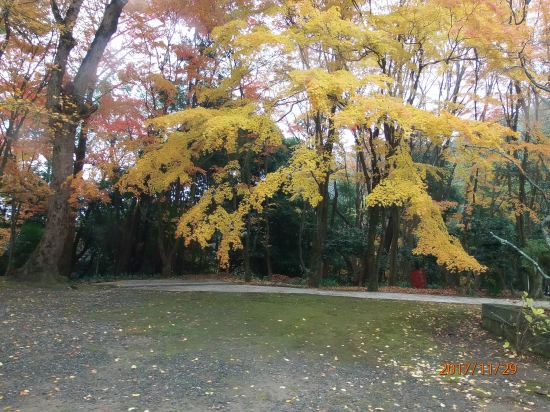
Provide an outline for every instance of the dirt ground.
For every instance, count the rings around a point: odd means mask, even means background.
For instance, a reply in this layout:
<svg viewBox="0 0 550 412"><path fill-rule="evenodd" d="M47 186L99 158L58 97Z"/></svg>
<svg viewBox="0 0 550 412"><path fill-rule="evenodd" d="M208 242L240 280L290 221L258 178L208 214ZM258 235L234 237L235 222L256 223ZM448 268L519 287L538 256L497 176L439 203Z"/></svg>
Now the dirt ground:
<svg viewBox="0 0 550 412"><path fill-rule="evenodd" d="M0 410L39 412L58 411L201 411L214 410L237 411L430 411L443 410L504 412L514 410L550 411L550 363L538 358L522 360L506 358L501 343L479 328L479 320L466 319L461 323L439 331L436 343L441 350L427 351L405 364L380 357L376 363L361 362L341 363L327 357L311 358L299 350L280 351L275 357L268 356L253 345L219 348L229 356L222 356L197 348L189 352L175 352L170 355L156 353L158 341L143 335L130 334L115 322L88 315L142 304L144 300L169 292L111 288L57 289L11 288L0 288ZM465 362L469 360L488 363L517 362L516 375L486 374L440 376L441 362ZM441 359L446 347L461 355L462 359Z"/></svg>

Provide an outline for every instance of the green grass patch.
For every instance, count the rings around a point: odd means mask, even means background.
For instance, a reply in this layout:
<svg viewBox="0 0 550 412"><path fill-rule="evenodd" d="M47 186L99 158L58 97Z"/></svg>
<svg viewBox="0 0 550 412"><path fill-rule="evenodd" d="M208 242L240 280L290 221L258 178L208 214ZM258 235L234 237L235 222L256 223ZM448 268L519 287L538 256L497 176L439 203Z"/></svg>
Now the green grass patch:
<svg viewBox="0 0 550 412"><path fill-rule="evenodd" d="M252 348L263 356L281 356L290 351L299 352L308 357L319 360L347 362L362 359L372 362L391 361L409 362L412 355L432 355L437 353L435 338L437 331L465 317L479 314L479 309L461 305L457 305L353 299L349 298L303 295L205 293L148 293L135 291L141 295L133 300L132 305L113 311L98 311L89 315L95 320L114 323L116 328L121 328L129 335L154 339L156 353L161 352L167 355L200 350L215 357L236 358Z"/></svg>
<svg viewBox="0 0 550 412"><path fill-rule="evenodd" d="M519 388L520 392L525 393L539 397L548 400L550 403L550 396L547 394L550 394L550 383L537 380L528 380Z"/></svg>

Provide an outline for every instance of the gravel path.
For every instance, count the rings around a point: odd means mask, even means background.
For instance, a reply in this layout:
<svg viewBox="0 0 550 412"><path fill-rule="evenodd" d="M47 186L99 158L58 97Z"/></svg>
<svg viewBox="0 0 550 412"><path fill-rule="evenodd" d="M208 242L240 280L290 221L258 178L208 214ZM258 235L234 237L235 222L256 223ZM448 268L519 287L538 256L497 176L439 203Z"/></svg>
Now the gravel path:
<svg viewBox="0 0 550 412"><path fill-rule="evenodd" d="M141 289L147 287L134 282L131 288L100 288L89 290L0 289L0 410L28 412L71 411L104 411L175 412L216 410L273 412L290 411L442 411L446 410L503 412L513 410L550 411L550 400L518 391L523 379L548 380L548 371L531 364L522 364L517 375L505 380L502 376L463 380L452 385L437 376L440 360L436 354L418 356L416 370L410 370L382 357L378 364L359 363L344 365L329 360L313 361L299 351L289 351L268 359L253 347L227 348L233 358L224 359L199 351L171 356L160 356L155 353L157 342L147 337L127 334L115 324L105 320L93 321L87 314L141 304L145 301L167 293L164 288L206 288L206 285L164 286L162 291ZM481 343L478 358L490 359L498 345ZM461 337L449 336L441 345L462 345ZM211 284L210 288L243 290L242 286ZM295 292L286 288L260 288L279 293ZM256 288L244 287L252 292Z"/></svg>
<svg viewBox="0 0 550 412"><path fill-rule="evenodd" d="M377 299L407 301L434 302L473 305L480 305L486 303L521 306L521 299L513 299L483 298L474 297L429 295L397 293L371 292L342 291L302 288L270 286L247 285L218 281L152 280L125 280L116 282L98 283L94 285L124 288L135 288L147 290L160 290L176 292L188 292L193 291L239 293L267 293L290 294L304 294L328 296L349 297L364 299ZM535 306L550 309L550 300L535 302Z"/></svg>

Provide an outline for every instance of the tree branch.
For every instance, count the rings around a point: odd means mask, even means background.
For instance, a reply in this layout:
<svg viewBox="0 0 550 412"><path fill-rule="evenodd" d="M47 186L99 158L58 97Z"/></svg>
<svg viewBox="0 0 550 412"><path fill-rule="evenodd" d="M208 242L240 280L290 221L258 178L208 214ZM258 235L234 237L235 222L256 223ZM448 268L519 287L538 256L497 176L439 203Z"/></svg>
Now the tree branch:
<svg viewBox="0 0 550 412"><path fill-rule="evenodd" d="M531 185L539 190L544 199L547 204L550 203L543 189L533 182L523 169L514 160L514 159L505 153L497 149L492 148L483 146L466 144L465 147L481 149L493 152L498 154L503 157L515 166L519 171Z"/></svg>
<svg viewBox="0 0 550 412"><path fill-rule="evenodd" d="M546 218L542 220L540 224L542 229L543 235L544 238L548 248L550 251L550 234L547 229L547 227L550 223L550 215L546 217Z"/></svg>
<svg viewBox="0 0 550 412"><path fill-rule="evenodd" d="M336 212L341 219L350 227L355 227L351 223L347 218L346 216L341 213L338 209L335 209Z"/></svg>
<svg viewBox="0 0 550 412"><path fill-rule="evenodd" d="M493 234L493 233L489 231L489 234L496 239L501 242L501 244L510 246L511 247L515 250L521 255L532 263L537 271L546 279L550 279L550 276L549 276L545 273L537 262L516 246L510 242ZM544 220L550 222L550 216ZM545 235L548 236L548 234Z"/></svg>
<svg viewBox="0 0 550 412"><path fill-rule="evenodd" d="M547 92L550 93L550 88L539 83L537 81L533 76L527 69L525 65L525 59L524 57L520 55L519 58L521 66L525 74L528 78L529 80L535 87Z"/></svg>

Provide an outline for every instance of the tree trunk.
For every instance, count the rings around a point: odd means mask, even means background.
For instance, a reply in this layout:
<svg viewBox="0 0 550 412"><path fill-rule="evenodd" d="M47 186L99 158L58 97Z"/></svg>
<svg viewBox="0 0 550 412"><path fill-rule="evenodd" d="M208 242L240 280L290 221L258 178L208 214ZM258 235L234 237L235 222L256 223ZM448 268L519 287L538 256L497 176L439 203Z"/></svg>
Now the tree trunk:
<svg viewBox="0 0 550 412"><path fill-rule="evenodd" d="M399 207L394 205L391 209L392 223L391 243L390 248L389 261L389 271L388 282L389 286L397 286L397 254L398 250L399 230Z"/></svg>
<svg viewBox="0 0 550 412"><path fill-rule="evenodd" d="M17 201L15 197L12 197L11 204L10 230L8 262L6 272L7 276L11 273L13 262L13 255L15 247L16 233L17 222L21 208L21 203Z"/></svg>
<svg viewBox="0 0 550 412"><path fill-rule="evenodd" d="M245 270L244 280L247 284L252 280L252 276L250 268L250 241L251 221L251 217L249 212L247 215L247 227L245 239L245 243L243 248L244 272Z"/></svg>
<svg viewBox="0 0 550 412"><path fill-rule="evenodd" d="M334 226L338 203L338 191L336 181L333 182L334 192L334 197L332 201L332 207L329 227L328 234L332 233ZM329 261L324 256L323 262L323 266L322 279L325 279L329 277L329 273L330 265ZM328 189L327 194L328 196Z"/></svg>
<svg viewBox="0 0 550 412"><path fill-rule="evenodd" d="M52 170L45 230L39 244L17 276L20 280L47 283L65 281L70 274L70 264L75 223L73 211L69 204L71 190L70 184L74 169L75 136L78 126L91 112L86 100L87 92L94 85L97 68L107 45L116 30L120 15L128 0L113 0L106 6L104 15L86 55L82 61L73 81L63 84L70 52L74 46L73 32L83 0L73 0L67 9L66 16L62 17L55 1L50 0L52 12L57 24L61 26L60 35L46 96L46 108L50 113L49 130L53 143L52 158Z"/></svg>
<svg viewBox="0 0 550 412"><path fill-rule="evenodd" d="M273 273L272 272L271 256L270 237L269 211L269 200L266 200L265 214L266 230L265 249L266 247L266 258L267 272L268 280L271 281Z"/></svg>
<svg viewBox="0 0 550 412"><path fill-rule="evenodd" d="M309 285L313 287L318 287L322 278L323 274L324 261L323 257L327 231L328 206L330 200L328 194L329 174L327 173L324 181L319 184L320 193L323 199L316 205L316 216L315 214L316 225L312 248L312 256L311 271L309 277Z"/></svg>
<svg viewBox="0 0 550 412"><path fill-rule="evenodd" d="M368 282L368 291L378 291L378 277L376 253L375 243L376 239L376 231L379 221L380 211L381 207L376 205L367 209L368 221L367 248L364 258L364 263L361 285L366 286Z"/></svg>
<svg viewBox="0 0 550 412"><path fill-rule="evenodd" d="M141 219L141 203L134 197L130 206L126 219L126 223L124 227L120 245L119 254L115 271L115 276L130 271L130 261L132 254L132 250L135 244L135 242L138 226Z"/></svg>
<svg viewBox="0 0 550 412"><path fill-rule="evenodd" d="M379 284L383 281L384 271L381 267L382 256L387 253L385 246L386 243L385 238L387 233L386 212L385 208L381 207L380 213L381 227L381 236L378 249L376 256L376 271L378 274L376 281L376 285L370 286L371 291L378 291Z"/></svg>
<svg viewBox="0 0 550 412"><path fill-rule="evenodd" d="M302 276L308 277L308 271L303 259L303 252L302 243L303 231L305 216L305 212L306 204L304 201L304 207L301 212L300 218L300 222L298 236L298 247L299 259L302 272Z"/></svg>

